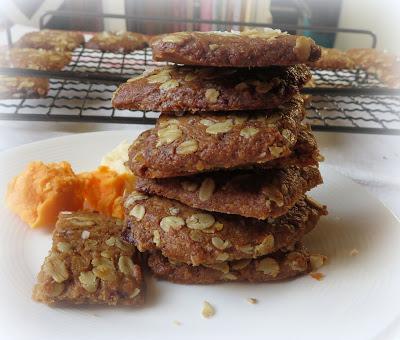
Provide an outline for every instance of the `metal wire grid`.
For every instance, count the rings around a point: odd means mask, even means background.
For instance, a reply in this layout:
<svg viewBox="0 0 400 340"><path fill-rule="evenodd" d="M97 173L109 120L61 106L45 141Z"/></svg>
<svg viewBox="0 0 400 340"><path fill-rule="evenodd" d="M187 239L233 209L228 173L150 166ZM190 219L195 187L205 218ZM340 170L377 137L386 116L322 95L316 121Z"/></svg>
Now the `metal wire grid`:
<svg viewBox="0 0 400 340"><path fill-rule="evenodd" d="M82 121L153 124L160 113L138 111L116 110L111 107L111 97L118 84L133 76L141 74L147 67L160 66L167 64L166 62L153 62L151 48L135 51L129 54L109 53L83 48L74 49L70 64L60 72L34 71L50 78L50 89L46 98L34 99L20 99L0 101L0 119L24 120ZM322 70L316 69L312 71L315 88L308 92L316 91L317 95L313 94L313 102L309 108L307 121L317 130L325 130L400 134L400 121L399 117L400 107L399 97L393 96L376 96L371 94L377 89L384 87L375 76L362 70ZM363 90L369 90L370 96L354 95L356 89ZM339 92L332 96L331 90L349 90L345 96ZM84 81L103 81L103 84L93 83L87 83ZM319 89L331 95L322 93ZM55 77L63 79L53 79Z"/></svg>
<svg viewBox="0 0 400 340"><path fill-rule="evenodd" d="M395 134L400 134L400 96L375 95L345 96L319 95L313 95L311 103L307 106L307 112L306 121L316 130L326 130L350 132L374 133Z"/></svg>
<svg viewBox="0 0 400 340"><path fill-rule="evenodd" d="M111 107L111 97L117 86L102 84L91 84L70 80L50 80L50 89L47 97L38 99L17 99L0 101L0 119L25 120L58 121L104 122L153 124L160 113L125 110L117 110ZM400 97L383 95L375 96L344 96L319 94L312 96L312 100L307 109L308 113L306 120L316 130L390 134L400 134Z"/></svg>
<svg viewBox="0 0 400 340"><path fill-rule="evenodd" d="M116 90L117 85L83 83L79 81L51 79L50 81L48 94L45 98L29 99L13 99L0 101L0 119L5 120L25 120L48 121L76 121L99 122L130 123L153 124L160 113L125 110L115 110L111 105L112 94Z"/></svg>
<svg viewBox="0 0 400 340"><path fill-rule="evenodd" d="M157 62L152 60L152 50L148 48L127 54L102 52L84 48L78 48L73 53L71 63L64 69L67 71L96 73L117 74L127 77L134 76L140 74L148 67L166 66L169 63L163 62ZM343 88L359 88L384 87L384 85L379 81L375 75L360 69L350 70L330 70L312 69L314 83L316 87Z"/></svg>
<svg viewBox="0 0 400 340"><path fill-rule="evenodd" d="M315 87L326 88L370 88L382 88L386 87L376 76L375 74L369 73L364 70L360 69L353 69L355 70L347 69L331 70L313 69L312 72L313 76L313 80Z"/></svg>
<svg viewBox="0 0 400 340"><path fill-rule="evenodd" d="M128 54L103 52L84 48L74 49L71 62L64 70L67 71L96 73L115 74L123 75L124 77L133 76L140 74L148 67L162 66L168 64L164 62L156 62L152 60L152 53L150 48L145 49L132 52Z"/></svg>

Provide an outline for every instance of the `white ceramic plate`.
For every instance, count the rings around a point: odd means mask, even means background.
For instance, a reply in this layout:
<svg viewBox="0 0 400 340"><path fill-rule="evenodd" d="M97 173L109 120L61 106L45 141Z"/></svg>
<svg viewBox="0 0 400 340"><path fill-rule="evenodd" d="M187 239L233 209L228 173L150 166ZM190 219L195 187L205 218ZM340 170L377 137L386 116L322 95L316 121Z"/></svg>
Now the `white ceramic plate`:
<svg viewBox="0 0 400 340"><path fill-rule="evenodd" d="M186 286L148 280L146 307L138 309L130 308L85 307L52 308L33 302L30 298L36 275L50 246L51 235L43 231L30 229L2 205L0 211L0 339L7 339L180 339L300 339L348 339L393 338L400 314L400 232L399 223L383 205L356 184L327 167L322 167L325 184L312 192L315 198L328 205L330 215L322 219L318 228L305 240L311 250L321 252L329 256L331 262L320 270L327 276L320 282L308 276L285 282L269 284L246 284L234 283L204 286ZM0 194L4 197L7 182L31 160L55 161L69 160L76 171L95 169L99 163L102 156L125 138L135 139L140 129L129 131L80 134L43 141L16 148L0 155ZM207 321L200 316L203 300L208 300L216 309L216 315ZM252 305L245 301L250 297L258 298L259 304ZM359 251L358 257L348 255L353 248ZM175 325L174 320L180 321L181 325Z"/></svg>

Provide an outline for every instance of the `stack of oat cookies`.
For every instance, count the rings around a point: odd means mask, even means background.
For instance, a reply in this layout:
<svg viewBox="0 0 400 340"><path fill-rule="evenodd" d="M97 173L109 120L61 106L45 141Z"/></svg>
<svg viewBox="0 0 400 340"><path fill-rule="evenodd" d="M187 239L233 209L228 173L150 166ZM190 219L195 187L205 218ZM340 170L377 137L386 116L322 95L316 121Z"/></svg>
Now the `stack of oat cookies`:
<svg viewBox="0 0 400 340"><path fill-rule="evenodd" d="M315 139L310 130L302 121L305 113L303 100L298 91L312 77L304 63L315 61L320 57L320 49L311 39L270 30L263 32L250 31L246 33L184 32L161 36L152 43L154 60L184 64L153 70L120 86L113 98L114 108L162 111L155 127L142 133L129 149L129 166L137 177L136 191L126 197L124 239L136 245L141 252L148 252L148 266L157 277L180 283L210 283L222 281L240 281L263 282L293 277L311 271L313 266L323 263L323 256L310 255L301 243L302 238L315 227L320 216L326 214L326 208L304 195L307 191L323 182L318 169L319 153Z"/></svg>

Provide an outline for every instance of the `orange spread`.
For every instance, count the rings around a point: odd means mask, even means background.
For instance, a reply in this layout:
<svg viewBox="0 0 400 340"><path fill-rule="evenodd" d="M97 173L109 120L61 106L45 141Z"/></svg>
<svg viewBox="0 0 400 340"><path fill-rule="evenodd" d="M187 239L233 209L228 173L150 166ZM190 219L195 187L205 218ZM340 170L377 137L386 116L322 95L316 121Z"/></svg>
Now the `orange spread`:
<svg viewBox="0 0 400 340"><path fill-rule="evenodd" d="M133 184L133 175L126 173L120 174L103 165L94 171L76 175L68 162L52 163L46 164L40 161L30 162L24 171L13 179L9 184L6 197L7 204L12 211L33 228L44 226L54 226L60 211L70 211L87 210L96 211L108 216L123 218L123 204L122 200L125 189L130 191Z"/></svg>
<svg viewBox="0 0 400 340"><path fill-rule="evenodd" d="M123 212L122 197L125 190L131 191L130 189L133 184L133 176L126 173L119 174L106 166L100 166L97 170L90 172L80 174L79 176L83 184L83 196L85 200L85 209L99 212L105 215L123 219Z"/></svg>
<svg viewBox="0 0 400 340"><path fill-rule="evenodd" d="M67 210L74 211L82 209L83 205L82 188L79 178L76 176L68 162L53 163L45 164L39 161L35 161L30 163L24 171L13 179L9 184L7 192L7 203L10 209L18 215L33 228L40 226L50 226L55 224L59 212Z"/></svg>

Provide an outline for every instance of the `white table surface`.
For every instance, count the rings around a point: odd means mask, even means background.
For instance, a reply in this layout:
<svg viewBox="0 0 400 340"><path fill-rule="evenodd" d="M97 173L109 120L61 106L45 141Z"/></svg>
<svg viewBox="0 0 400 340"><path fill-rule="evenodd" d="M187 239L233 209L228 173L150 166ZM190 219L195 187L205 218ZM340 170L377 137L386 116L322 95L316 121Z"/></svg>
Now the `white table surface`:
<svg viewBox="0 0 400 340"><path fill-rule="evenodd" d="M348 133L315 132L321 150L326 159L325 162L340 172L363 186L380 200L400 218L400 136L372 135ZM77 123L45 122L32 122L0 121L0 151L24 144L49 138L77 133L111 130L129 129L131 125L121 124ZM110 149L115 146L110 142Z"/></svg>

